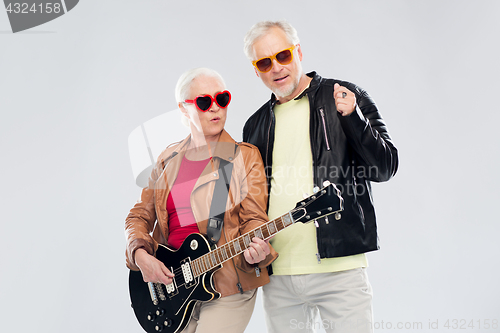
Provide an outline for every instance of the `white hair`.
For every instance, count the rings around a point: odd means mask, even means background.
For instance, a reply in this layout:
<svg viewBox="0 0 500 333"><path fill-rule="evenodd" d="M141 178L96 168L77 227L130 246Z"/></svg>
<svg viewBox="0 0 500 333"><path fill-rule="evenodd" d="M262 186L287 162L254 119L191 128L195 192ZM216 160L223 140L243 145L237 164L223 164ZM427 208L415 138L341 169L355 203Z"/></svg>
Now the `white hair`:
<svg viewBox="0 0 500 333"><path fill-rule="evenodd" d="M252 26L245 36L244 39L244 52L249 60L256 60L253 50L253 46L256 41L260 38L264 36L270 29L275 28L280 28L286 35L289 42L294 45L301 43L297 33L296 29L285 20L279 20L277 21L263 21L259 22Z"/></svg>
<svg viewBox="0 0 500 333"><path fill-rule="evenodd" d="M222 77L219 73L214 70L207 68L195 68L187 71L182 74L178 80L176 85L175 92L175 96L177 103L181 103L185 101L188 97L190 86L193 80L201 76L213 77L220 81L220 82L224 88L226 87L225 83Z"/></svg>

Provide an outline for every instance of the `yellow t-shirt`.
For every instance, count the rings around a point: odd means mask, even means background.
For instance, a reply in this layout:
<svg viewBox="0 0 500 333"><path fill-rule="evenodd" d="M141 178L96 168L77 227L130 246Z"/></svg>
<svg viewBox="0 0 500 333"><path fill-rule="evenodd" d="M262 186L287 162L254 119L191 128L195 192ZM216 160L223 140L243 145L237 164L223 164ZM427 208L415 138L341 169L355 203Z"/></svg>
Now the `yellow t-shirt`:
<svg viewBox="0 0 500 333"><path fill-rule="evenodd" d="M295 207L296 203L304 198L305 193L311 195L314 187L313 180L312 157L309 130L309 106L308 97L305 96L299 100L292 100L283 104L276 105L274 109L276 121L271 184L271 191L269 201L269 218L273 219L280 216ZM270 242L280 256L272 264L274 275L293 275L341 271L361 267L367 267L367 260L365 254L318 260L317 252L316 227L314 223L297 223L276 234Z"/></svg>

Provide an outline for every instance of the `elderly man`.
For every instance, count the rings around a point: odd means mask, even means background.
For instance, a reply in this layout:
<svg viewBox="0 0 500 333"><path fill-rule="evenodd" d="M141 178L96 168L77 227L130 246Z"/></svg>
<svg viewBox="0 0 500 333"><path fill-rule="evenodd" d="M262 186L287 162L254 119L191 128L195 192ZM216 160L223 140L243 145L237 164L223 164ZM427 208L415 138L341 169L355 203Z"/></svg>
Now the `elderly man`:
<svg viewBox="0 0 500 333"><path fill-rule="evenodd" d="M264 304L269 332L311 331L319 323L328 332L373 332L372 292L366 271L368 265L365 253L379 248L374 207L372 203L370 181L385 182L395 175L398 165L398 154L376 105L366 91L349 82L323 78L314 72L304 75L301 65L303 54L296 30L286 21L268 22L254 24L245 37L245 53L252 62L256 74L273 93L267 102L247 120L243 130L243 140L258 147L264 160L269 192L268 216L272 219L293 208L296 202L328 180L341 190L344 201L344 210L340 216L323 218L312 224L303 225L299 223L275 236L271 243L280 255L272 265L271 282L264 287Z"/></svg>

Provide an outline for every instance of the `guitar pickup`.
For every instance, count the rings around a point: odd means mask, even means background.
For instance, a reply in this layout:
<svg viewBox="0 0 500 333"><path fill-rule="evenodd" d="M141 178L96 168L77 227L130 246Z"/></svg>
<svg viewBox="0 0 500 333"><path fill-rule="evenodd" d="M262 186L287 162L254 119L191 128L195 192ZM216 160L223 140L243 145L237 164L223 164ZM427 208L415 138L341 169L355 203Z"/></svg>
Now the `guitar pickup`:
<svg viewBox="0 0 500 333"><path fill-rule="evenodd" d="M177 294L176 292L176 288L174 282L171 283L167 285L165 285L166 290L168 295L170 296L175 293L176 294Z"/></svg>
<svg viewBox="0 0 500 333"><path fill-rule="evenodd" d="M168 297L171 298L176 295L178 294L178 293L175 276L172 281L172 283L165 285L165 287L167 294ZM174 271L172 266L170 269L171 273L172 272Z"/></svg>
<svg viewBox="0 0 500 333"><path fill-rule="evenodd" d="M186 288L190 288L196 285L191 268L191 264L189 259L185 259L181 261L181 266L182 272L184 279L184 284Z"/></svg>

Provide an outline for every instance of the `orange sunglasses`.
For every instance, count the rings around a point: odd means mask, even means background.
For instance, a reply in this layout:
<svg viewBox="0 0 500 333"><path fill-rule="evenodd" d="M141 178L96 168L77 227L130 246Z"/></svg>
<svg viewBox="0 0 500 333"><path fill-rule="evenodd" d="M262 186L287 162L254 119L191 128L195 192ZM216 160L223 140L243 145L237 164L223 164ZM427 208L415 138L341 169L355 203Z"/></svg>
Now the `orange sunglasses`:
<svg viewBox="0 0 500 333"><path fill-rule="evenodd" d="M268 72L272 69L273 65L273 59L277 61L280 65L286 65L292 62L293 58L293 52L295 45L291 47L283 50L270 57L265 57L258 60L251 62L260 72L264 73Z"/></svg>

